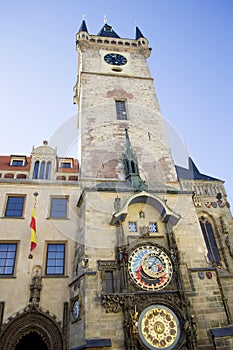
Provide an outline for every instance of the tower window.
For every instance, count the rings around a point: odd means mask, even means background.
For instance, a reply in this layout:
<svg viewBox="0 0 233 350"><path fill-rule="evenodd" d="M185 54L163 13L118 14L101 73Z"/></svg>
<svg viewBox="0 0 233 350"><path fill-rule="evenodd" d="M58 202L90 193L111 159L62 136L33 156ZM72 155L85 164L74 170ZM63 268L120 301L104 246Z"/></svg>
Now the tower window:
<svg viewBox="0 0 233 350"><path fill-rule="evenodd" d="M105 271L105 275L106 287L106 294L114 293L114 289L113 276L113 271Z"/></svg>
<svg viewBox="0 0 233 350"><path fill-rule="evenodd" d="M155 222L150 222L149 225L149 232L154 233L158 232L157 225Z"/></svg>
<svg viewBox="0 0 233 350"><path fill-rule="evenodd" d="M205 242L207 249L208 253L207 254L208 260L214 265L219 266L221 265L220 258L216 242L214 235L213 229L211 224L206 217L201 217L199 220L201 228Z"/></svg>
<svg viewBox="0 0 233 350"><path fill-rule="evenodd" d="M121 100L120 102L119 100L117 101L116 99L115 104L116 102L116 107L117 119L120 120L127 120L127 119L126 102Z"/></svg>
<svg viewBox="0 0 233 350"><path fill-rule="evenodd" d="M0 275L13 275L14 271L15 261L17 245L16 243L0 243Z"/></svg>
<svg viewBox="0 0 233 350"><path fill-rule="evenodd" d="M137 226L136 222L129 222L128 224L129 228L129 232L137 232Z"/></svg>

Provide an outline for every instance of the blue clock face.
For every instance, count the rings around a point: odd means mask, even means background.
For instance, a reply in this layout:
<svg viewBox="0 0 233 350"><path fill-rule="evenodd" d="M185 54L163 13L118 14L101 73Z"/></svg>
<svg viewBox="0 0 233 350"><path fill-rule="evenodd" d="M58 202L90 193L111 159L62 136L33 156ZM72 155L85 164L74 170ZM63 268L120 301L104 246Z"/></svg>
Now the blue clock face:
<svg viewBox="0 0 233 350"><path fill-rule="evenodd" d="M74 319L77 319L79 316L80 309L79 302L80 301L76 300L73 305L73 308L72 312Z"/></svg>
<svg viewBox="0 0 233 350"><path fill-rule="evenodd" d="M106 54L104 57L105 62L112 65L119 66L125 65L127 62L127 61L126 57L123 56L119 54L115 53L108 53L110 54Z"/></svg>
<svg viewBox="0 0 233 350"><path fill-rule="evenodd" d="M129 273L132 280L137 286L145 290L152 291L160 290L166 287L170 282L172 277L173 269L171 261L167 254L159 247L155 245L142 245L144 246L139 246L133 250L128 259L128 263Z"/></svg>

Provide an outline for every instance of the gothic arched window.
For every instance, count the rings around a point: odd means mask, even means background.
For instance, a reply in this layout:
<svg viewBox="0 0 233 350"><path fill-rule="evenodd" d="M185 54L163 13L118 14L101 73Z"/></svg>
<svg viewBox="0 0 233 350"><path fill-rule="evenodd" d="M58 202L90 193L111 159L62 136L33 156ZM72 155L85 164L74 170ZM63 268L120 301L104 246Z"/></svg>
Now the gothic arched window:
<svg viewBox="0 0 233 350"><path fill-rule="evenodd" d="M39 165L39 161L36 161L34 165L34 169L33 176L34 179L38 179Z"/></svg>
<svg viewBox="0 0 233 350"><path fill-rule="evenodd" d="M45 167L45 161L42 161L40 167L39 177L40 179L44 179Z"/></svg>
<svg viewBox="0 0 233 350"><path fill-rule="evenodd" d="M51 161L49 161L46 163L45 161L39 162L41 161L37 160L34 165L33 178L34 179L50 179L51 175Z"/></svg>
<svg viewBox="0 0 233 350"><path fill-rule="evenodd" d="M208 218L205 217L203 215L199 220L203 235L207 249L208 253L207 254L208 259L212 264L217 266L221 266L220 257L218 250L218 248L216 242L212 225L208 219Z"/></svg>
<svg viewBox="0 0 233 350"><path fill-rule="evenodd" d="M50 179L51 171L51 162L49 161L46 166L45 180L46 179Z"/></svg>

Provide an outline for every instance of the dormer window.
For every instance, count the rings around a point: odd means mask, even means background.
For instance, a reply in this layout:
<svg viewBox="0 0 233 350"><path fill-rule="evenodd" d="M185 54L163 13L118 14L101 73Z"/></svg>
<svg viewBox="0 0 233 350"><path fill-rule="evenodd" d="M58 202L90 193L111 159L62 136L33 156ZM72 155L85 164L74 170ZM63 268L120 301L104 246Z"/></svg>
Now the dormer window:
<svg viewBox="0 0 233 350"><path fill-rule="evenodd" d="M71 168L71 162L61 162L60 165L61 168Z"/></svg>
<svg viewBox="0 0 233 350"><path fill-rule="evenodd" d="M59 168L65 169L69 169L73 168L73 163L72 159L66 158L60 158L59 161Z"/></svg>
<svg viewBox="0 0 233 350"><path fill-rule="evenodd" d="M27 161L26 156L11 156L10 162L10 166L21 167L26 165Z"/></svg>
<svg viewBox="0 0 233 350"><path fill-rule="evenodd" d="M104 27L104 31L108 32L112 32L112 27L106 24Z"/></svg>
<svg viewBox="0 0 233 350"><path fill-rule="evenodd" d="M13 166L23 166L23 161L21 160L13 160L11 164Z"/></svg>

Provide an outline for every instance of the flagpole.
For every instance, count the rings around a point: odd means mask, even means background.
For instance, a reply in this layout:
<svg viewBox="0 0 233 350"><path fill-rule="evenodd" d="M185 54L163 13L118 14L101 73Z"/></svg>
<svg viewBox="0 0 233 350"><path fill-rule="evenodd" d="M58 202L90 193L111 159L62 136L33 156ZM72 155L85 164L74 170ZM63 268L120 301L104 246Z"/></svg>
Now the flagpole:
<svg viewBox="0 0 233 350"><path fill-rule="evenodd" d="M32 213L31 222L30 221L31 234L30 251L28 258L28 259L32 259L33 257L32 250L35 249L37 244L36 239L36 212L37 196L39 195L38 192L34 192L34 205Z"/></svg>

